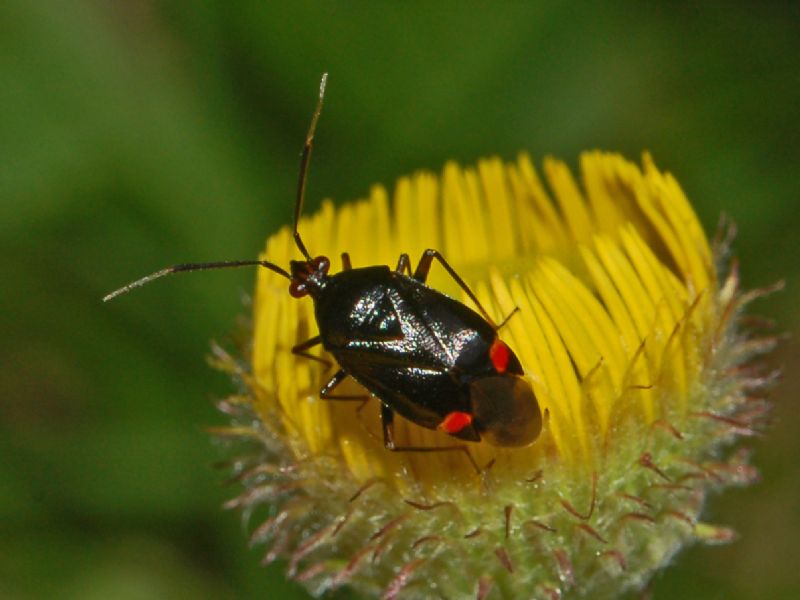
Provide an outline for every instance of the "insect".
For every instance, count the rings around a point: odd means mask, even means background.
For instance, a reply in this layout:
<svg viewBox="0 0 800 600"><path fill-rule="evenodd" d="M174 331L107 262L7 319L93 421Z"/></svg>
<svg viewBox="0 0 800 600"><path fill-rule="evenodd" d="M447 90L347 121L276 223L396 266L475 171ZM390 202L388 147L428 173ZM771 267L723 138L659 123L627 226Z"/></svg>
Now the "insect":
<svg viewBox="0 0 800 600"><path fill-rule="evenodd" d="M396 413L424 428L441 431L460 440L472 442L485 441L496 446L510 447L525 446L536 440L542 428L542 414L532 388L515 353L498 337L499 327L487 313L469 287L436 249L426 249L413 272L408 254L402 254L394 271L385 265L353 268L348 253L342 253L343 270L330 275L330 260L324 256L311 257L297 229L304 201L308 168L317 123L321 112L327 77L325 73L320 84L319 97L303 147L294 212L293 237L302 259L290 261L289 270L267 261L254 260L183 264L172 266L128 284L103 298L107 301L155 279L178 272L261 265L289 280L289 294L297 299L307 296L313 301L319 334L293 347L293 353L325 362L308 351L319 344L336 359L338 369L320 391L320 398L331 400L353 398L334 394L337 386L350 376L379 400L384 445L388 450L431 451L466 449L462 446L399 446L395 441L393 424ZM479 312L425 285L433 260L439 263L475 304Z"/></svg>

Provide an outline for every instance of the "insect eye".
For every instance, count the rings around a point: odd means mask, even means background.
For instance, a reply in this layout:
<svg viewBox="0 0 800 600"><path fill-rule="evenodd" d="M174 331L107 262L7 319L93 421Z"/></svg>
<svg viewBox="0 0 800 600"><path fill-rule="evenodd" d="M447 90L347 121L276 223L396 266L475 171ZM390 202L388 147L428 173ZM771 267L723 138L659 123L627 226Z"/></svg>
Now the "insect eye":
<svg viewBox="0 0 800 600"><path fill-rule="evenodd" d="M301 298L307 295L308 293L305 283L296 281L291 281L289 288L289 294L294 298Z"/></svg>
<svg viewBox="0 0 800 600"><path fill-rule="evenodd" d="M313 259L312 264L316 271L320 271L326 275L330 267L330 262L328 258L324 256L319 256Z"/></svg>

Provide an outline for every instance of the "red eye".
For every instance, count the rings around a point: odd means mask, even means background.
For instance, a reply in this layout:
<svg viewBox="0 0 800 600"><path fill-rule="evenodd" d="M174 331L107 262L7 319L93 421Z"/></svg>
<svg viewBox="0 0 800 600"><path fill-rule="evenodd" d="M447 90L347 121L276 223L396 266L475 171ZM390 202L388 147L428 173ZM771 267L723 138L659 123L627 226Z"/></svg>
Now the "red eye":
<svg viewBox="0 0 800 600"><path fill-rule="evenodd" d="M319 256L311 261L315 271L320 271L324 274L327 274L330 266L330 262L328 258L324 256Z"/></svg>
<svg viewBox="0 0 800 600"><path fill-rule="evenodd" d="M302 298L308 294L305 283L300 282L296 281L291 281L289 288L289 292L292 297L297 298Z"/></svg>
<svg viewBox="0 0 800 600"><path fill-rule="evenodd" d="M496 371L501 374L506 372L510 357L510 351L507 345L499 339L496 339L491 346L489 350L490 359Z"/></svg>

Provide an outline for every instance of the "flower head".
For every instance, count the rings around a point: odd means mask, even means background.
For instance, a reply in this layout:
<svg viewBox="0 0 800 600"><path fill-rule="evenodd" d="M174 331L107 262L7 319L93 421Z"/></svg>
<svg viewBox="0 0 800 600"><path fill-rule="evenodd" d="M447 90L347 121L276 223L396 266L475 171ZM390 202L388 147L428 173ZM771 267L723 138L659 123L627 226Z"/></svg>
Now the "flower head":
<svg viewBox="0 0 800 600"><path fill-rule="evenodd" d="M318 334L312 301L287 295L286 280L263 268L259 273L253 309L252 338L246 361L238 362L220 350L217 363L241 380L243 393L220 404L237 421L226 433L255 440L254 451L235 463L245 491L229 505L245 509L254 523L252 542L266 545L266 560L286 559L289 574L317 594L346 584L371 597L609 597L640 587L682 547L695 540L722 541L731 531L699 521L703 502L711 489L752 480L756 474L732 442L753 432L766 408L758 393L770 380L754 374L746 364L770 343L750 338L737 323L747 296L740 293L735 269L725 275L722 252L712 249L687 199L673 176L660 172L646 154L640 167L615 155L593 152L580 157L581 186L562 162L544 161L545 185L525 155L512 165L493 158L466 169L448 163L440 177L424 172L398 181L391 203L383 187L373 187L369 198L335 209L329 201L298 226L311 253L333 258L348 251L353 267L396 263L402 252L415 260L428 248L439 249L497 323L511 315L499 333L519 358L545 419L540 437L524 448L501 448L484 442L463 444L469 452L390 452L382 442L379 400L356 402L322 400L318 393L337 368L319 345L308 350L321 361L291 353L292 347ZM399 445L419 447L453 446L453 438L397 417L394 432ZM288 227L269 238L262 259L285 265L298 254ZM471 301L446 271L433 267L428 285L470 305ZM365 391L348 380L336 392L357 396Z"/></svg>

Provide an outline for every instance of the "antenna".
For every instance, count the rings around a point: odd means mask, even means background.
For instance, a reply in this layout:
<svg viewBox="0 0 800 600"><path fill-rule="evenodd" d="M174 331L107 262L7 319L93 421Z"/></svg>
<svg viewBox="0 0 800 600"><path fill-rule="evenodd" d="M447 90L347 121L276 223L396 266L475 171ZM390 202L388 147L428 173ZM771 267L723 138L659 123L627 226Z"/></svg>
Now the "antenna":
<svg viewBox="0 0 800 600"><path fill-rule="evenodd" d="M171 266L141 278L126 285L110 293L103 298L104 303L159 278L180 272L233 268L249 266L262 266L271 270L291 280L291 276L287 271L276 265L267 261L255 260L248 260L244 261L228 261L204 263L190 263Z"/></svg>
<svg viewBox="0 0 800 600"><path fill-rule="evenodd" d="M162 277L181 272L234 268L250 266L262 266L285 277L291 281L293 277L286 270L270 262L262 260L245 260L241 261L228 261L201 263L190 263L174 265L148 275L130 283L110 293L103 298L104 303L108 301ZM304 200L308 167L311 154L316 127L321 113L328 73L324 73L321 79L318 100L305 141L301 157L299 178L294 217L293 234L297 246L308 262L313 260L302 241L297 228Z"/></svg>
<svg viewBox="0 0 800 600"><path fill-rule="evenodd" d="M298 224L304 201L308 169L310 159L313 147L313 142L316 128L322 109L328 73L324 73L321 79L318 100L305 141L301 157L297 195L295 207L293 230L294 239L297 246L308 262L312 259L302 240L298 231Z"/></svg>

